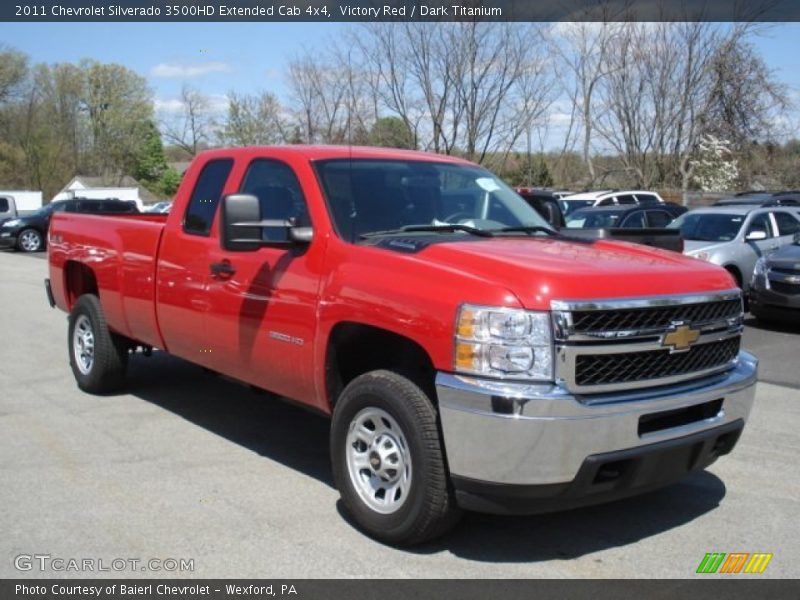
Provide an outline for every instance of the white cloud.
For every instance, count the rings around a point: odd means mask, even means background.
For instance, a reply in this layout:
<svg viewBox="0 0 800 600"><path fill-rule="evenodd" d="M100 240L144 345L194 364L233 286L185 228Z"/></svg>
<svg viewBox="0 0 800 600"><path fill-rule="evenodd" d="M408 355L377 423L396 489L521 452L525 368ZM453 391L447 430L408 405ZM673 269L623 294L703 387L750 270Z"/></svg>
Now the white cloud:
<svg viewBox="0 0 800 600"><path fill-rule="evenodd" d="M179 115L184 109L184 102L179 98L156 98L154 101L154 107L155 111L165 117L169 115ZM230 103L227 95L223 94L211 93L213 94L204 94L207 103L206 108L207 112L213 115L217 115L226 112Z"/></svg>
<svg viewBox="0 0 800 600"><path fill-rule="evenodd" d="M162 99L156 98L154 101L154 107L157 112L164 113L178 113L182 111L184 105L182 101L178 99Z"/></svg>
<svg viewBox="0 0 800 600"><path fill-rule="evenodd" d="M229 64L219 61L213 61L204 63L184 63L176 62L160 63L151 68L150 74L154 77L165 78L192 78L212 73L229 72L231 69Z"/></svg>

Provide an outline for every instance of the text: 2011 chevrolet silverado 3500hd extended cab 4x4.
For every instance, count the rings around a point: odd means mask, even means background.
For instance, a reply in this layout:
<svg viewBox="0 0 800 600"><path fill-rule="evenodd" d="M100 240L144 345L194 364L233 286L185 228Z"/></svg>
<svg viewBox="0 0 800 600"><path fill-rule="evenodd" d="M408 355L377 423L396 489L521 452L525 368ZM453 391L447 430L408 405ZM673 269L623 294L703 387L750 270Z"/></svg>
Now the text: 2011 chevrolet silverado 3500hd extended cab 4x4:
<svg viewBox="0 0 800 600"><path fill-rule="evenodd" d="M187 171L169 215L98 216L57 214L49 230L50 301L69 314L68 356L79 387L89 392L106 392L122 386L129 351L156 348L332 415L331 450L334 479L347 509L366 532L389 543L412 544L437 536L455 522L461 508L492 512L540 512L605 501L667 484L732 450L752 406L758 362L741 349L742 311L740 292L725 269L673 253L619 242L574 240L553 231L522 199L491 173L465 160L417 152L369 148L296 146L216 150L200 154Z"/></svg>

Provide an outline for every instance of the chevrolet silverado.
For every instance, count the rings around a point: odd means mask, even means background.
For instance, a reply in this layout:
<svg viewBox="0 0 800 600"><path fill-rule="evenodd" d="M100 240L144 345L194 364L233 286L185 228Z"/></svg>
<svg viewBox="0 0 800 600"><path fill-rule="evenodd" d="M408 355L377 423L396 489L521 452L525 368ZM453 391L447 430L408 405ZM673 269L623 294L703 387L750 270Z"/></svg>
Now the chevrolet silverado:
<svg viewBox="0 0 800 600"><path fill-rule="evenodd" d="M68 313L68 358L79 388L100 395L123 388L129 356L158 349L330 415L332 473L346 509L364 531L385 542L407 545L426 541L450 529L463 509L509 514L553 511L607 501L666 485L728 453L737 442L754 400L757 360L740 348L743 316L741 292L724 268L667 251L616 241L575 239L556 231L496 176L475 164L457 158L411 151L350 147L292 146L211 150L198 155L184 177L169 215L141 214L107 216L55 213L48 233L49 278L45 283L50 304Z"/></svg>

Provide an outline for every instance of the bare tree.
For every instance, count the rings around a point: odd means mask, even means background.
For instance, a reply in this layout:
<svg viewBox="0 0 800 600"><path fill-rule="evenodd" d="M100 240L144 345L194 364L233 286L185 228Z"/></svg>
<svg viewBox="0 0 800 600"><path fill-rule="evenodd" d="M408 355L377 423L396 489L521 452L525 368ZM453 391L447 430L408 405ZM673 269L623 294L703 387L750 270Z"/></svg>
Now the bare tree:
<svg viewBox="0 0 800 600"><path fill-rule="evenodd" d="M213 129L213 117L209 98L199 91L185 84L181 89L180 100L182 107L178 115L165 118L162 123L163 137L170 143L174 144L193 156L210 143Z"/></svg>
<svg viewBox="0 0 800 600"><path fill-rule="evenodd" d="M506 154L552 101L548 75L549 64L543 55L544 47L540 35L540 24L460 23L381 23L364 26L359 32L358 45L370 72L369 81L380 109L403 120L422 148L448 154L456 153L480 161L497 152Z"/></svg>
<svg viewBox="0 0 800 600"><path fill-rule="evenodd" d="M559 62L565 69L559 69L561 86L571 101L571 116L561 155L568 150L568 144L573 128L582 129L582 156L589 172L589 185L593 186L597 178L597 173L592 154L594 130L595 111L600 108L596 100L599 83L612 72L615 67L609 60L609 55L611 44L619 32L619 24L611 22L594 23L590 22L577 22L557 24L552 32L551 43Z"/></svg>
<svg viewBox="0 0 800 600"><path fill-rule="evenodd" d="M282 106L273 94L266 92L254 95L240 94L231 90L228 94L228 112L221 125L218 135L223 144L235 146L262 145L276 144L286 141L286 135L287 125L284 118Z"/></svg>

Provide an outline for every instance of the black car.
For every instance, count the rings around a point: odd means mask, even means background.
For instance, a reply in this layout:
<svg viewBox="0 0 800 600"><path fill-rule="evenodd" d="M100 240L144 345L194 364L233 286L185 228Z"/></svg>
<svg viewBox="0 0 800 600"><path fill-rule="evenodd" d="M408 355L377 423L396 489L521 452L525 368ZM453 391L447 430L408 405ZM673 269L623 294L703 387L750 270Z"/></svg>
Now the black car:
<svg viewBox="0 0 800 600"><path fill-rule="evenodd" d="M760 258L756 263L749 291L749 306L751 314L758 320L770 321L777 320L787 320L800 326L800 233L796 233L792 244L783 247L771 254Z"/></svg>
<svg viewBox="0 0 800 600"><path fill-rule="evenodd" d="M584 208L576 210L567 216L566 223L566 228L577 229L621 228L625 229L664 228L676 218L687 211L686 207L670 203L662 203L658 204L626 206L601 206Z"/></svg>
<svg viewBox="0 0 800 600"><path fill-rule="evenodd" d="M26 252L35 252L43 250L52 213L59 212L104 214L120 214L139 213L138 208L135 202L116 199L96 199L77 198L52 202L34 213L26 216L13 218L3 221L0 225L0 248L14 248Z"/></svg>

